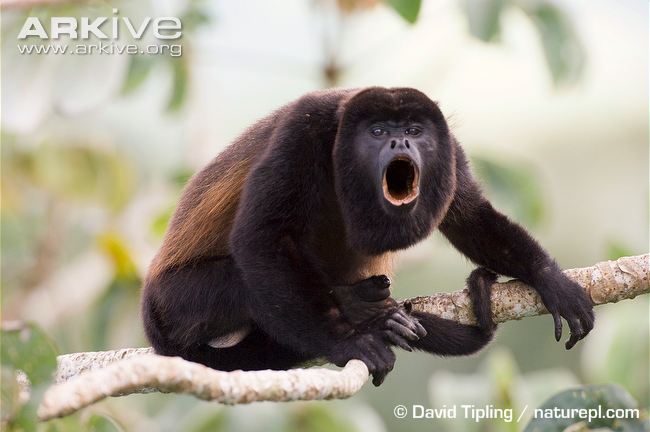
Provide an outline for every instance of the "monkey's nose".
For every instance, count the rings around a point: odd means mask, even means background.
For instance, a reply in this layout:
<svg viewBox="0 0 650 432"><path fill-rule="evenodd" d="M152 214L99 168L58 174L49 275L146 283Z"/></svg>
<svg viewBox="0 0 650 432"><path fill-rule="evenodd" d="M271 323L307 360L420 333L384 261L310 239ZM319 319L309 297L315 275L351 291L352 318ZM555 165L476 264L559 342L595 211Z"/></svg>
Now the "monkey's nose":
<svg viewBox="0 0 650 432"><path fill-rule="evenodd" d="M407 139L396 141L398 140L393 139L392 141L391 139L391 149L395 149L396 147L399 151L400 150L410 149L410 144L408 140Z"/></svg>

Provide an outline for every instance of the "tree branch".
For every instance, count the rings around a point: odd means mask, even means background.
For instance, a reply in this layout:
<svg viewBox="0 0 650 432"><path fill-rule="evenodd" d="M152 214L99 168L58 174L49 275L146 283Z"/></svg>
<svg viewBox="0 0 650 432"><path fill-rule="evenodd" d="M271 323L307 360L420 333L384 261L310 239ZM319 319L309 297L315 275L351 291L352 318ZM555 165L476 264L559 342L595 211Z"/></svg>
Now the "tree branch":
<svg viewBox="0 0 650 432"><path fill-rule="evenodd" d="M117 396L158 391L191 394L201 399L230 404L250 403L256 401L283 401L346 398L356 393L368 378L368 371L364 363L353 359L340 371L318 368L283 371L248 371L222 372L175 357L157 356L149 347L101 352L78 353L59 356L55 384L47 390L38 411L39 418L44 420L67 415L109 396ZM650 292L650 255L646 254L599 263L591 267L568 270L564 273L585 288L595 305L616 302ZM538 295L533 289L518 281L493 284L492 299L494 320L499 323L547 313ZM467 324L473 324L475 320L466 290L404 300L415 309Z"/></svg>

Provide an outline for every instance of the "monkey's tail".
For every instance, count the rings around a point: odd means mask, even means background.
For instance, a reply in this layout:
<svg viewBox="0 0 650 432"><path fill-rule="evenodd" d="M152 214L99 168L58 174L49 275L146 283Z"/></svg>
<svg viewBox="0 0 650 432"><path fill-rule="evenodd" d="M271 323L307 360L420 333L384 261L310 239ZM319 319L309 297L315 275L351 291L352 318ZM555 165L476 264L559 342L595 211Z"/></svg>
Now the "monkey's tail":
<svg viewBox="0 0 650 432"><path fill-rule="evenodd" d="M496 328L496 324L492 321L491 296L491 288L498 278L497 274L486 268L482 267L478 267L471 272L467 279L467 286L469 295L478 324L484 331L491 332Z"/></svg>
<svg viewBox="0 0 650 432"><path fill-rule="evenodd" d="M476 352L485 346L493 338L495 327L491 317L491 304L490 297L492 284L497 281L497 275L485 268L476 268L467 279L467 286L474 310L477 317L478 325L464 325L452 320L445 319L425 312L413 311L411 313L427 331L427 335L412 344L413 348L444 356L468 355Z"/></svg>

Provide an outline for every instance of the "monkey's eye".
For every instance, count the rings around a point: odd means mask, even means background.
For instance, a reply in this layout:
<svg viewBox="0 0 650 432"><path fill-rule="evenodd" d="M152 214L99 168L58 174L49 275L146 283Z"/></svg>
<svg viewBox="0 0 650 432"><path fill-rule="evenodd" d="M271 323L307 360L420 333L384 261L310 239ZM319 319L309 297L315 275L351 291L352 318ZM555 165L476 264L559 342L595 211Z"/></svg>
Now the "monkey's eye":
<svg viewBox="0 0 650 432"><path fill-rule="evenodd" d="M405 134L415 136L419 135L421 132L422 131L418 128L414 127L411 127L406 129Z"/></svg>
<svg viewBox="0 0 650 432"><path fill-rule="evenodd" d="M371 129L371 133L373 136L378 137L382 135L386 132L385 129L384 129L380 127L376 127Z"/></svg>

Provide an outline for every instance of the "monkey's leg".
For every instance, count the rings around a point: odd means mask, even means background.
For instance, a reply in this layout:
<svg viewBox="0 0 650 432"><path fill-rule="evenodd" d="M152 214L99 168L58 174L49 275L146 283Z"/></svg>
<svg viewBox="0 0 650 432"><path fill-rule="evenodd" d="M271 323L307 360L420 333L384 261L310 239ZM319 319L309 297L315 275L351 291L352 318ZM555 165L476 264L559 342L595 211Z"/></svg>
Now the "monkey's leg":
<svg viewBox="0 0 650 432"><path fill-rule="evenodd" d="M261 370L265 369L280 370L285 370L311 359L298 353L293 350L278 343L257 327L253 326L243 340L232 346L221 348L215 348L206 344L199 345L185 350L182 357L188 360L203 364L212 368L225 371L240 370Z"/></svg>
<svg viewBox="0 0 650 432"><path fill-rule="evenodd" d="M245 369L282 368L291 366L304 359L300 356L273 341L255 327L247 312L244 284L239 271L231 258L206 260L168 271L146 282L142 305L142 310L146 333L156 352L163 355L178 356L221 370Z"/></svg>
<svg viewBox="0 0 650 432"><path fill-rule="evenodd" d="M476 352L486 345L492 339L496 326L492 320L490 296L491 292L491 285L498 279L495 274L484 268L477 268L469 276L467 282L468 289L478 324L477 326L464 325L451 320L444 319L428 313L413 311L411 313L427 331L426 335L410 344L414 348L439 355L467 355Z"/></svg>
<svg viewBox="0 0 650 432"><path fill-rule="evenodd" d="M250 321L247 316L243 294L240 294L242 281L238 270L230 258L216 258L190 263L182 267L170 269L146 281L143 293L142 310L146 333L157 352L162 354L177 355L185 348L207 343L214 338L227 335L247 326Z"/></svg>

